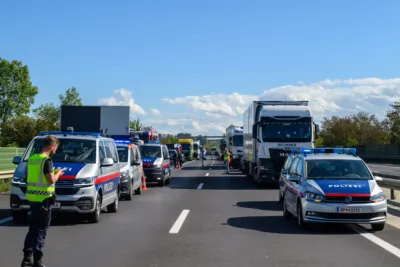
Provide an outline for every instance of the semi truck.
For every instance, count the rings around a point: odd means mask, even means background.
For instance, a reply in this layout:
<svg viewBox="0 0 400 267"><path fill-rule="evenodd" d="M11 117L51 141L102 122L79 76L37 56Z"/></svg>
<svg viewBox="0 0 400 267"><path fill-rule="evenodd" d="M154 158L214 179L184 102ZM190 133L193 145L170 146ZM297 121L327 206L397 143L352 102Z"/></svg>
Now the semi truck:
<svg viewBox="0 0 400 267"><path fill-rule="evenodd" d="M182 146L182 153L186 156L184 157L190 161L193 160L194 147L194 143L192 138L186 138L184 139L178 139L178 143Z"/></svg>
<svg viewBox="0 0 400 267"><path fill-rule="evenodd" d="M244 147L243 161L244 173L253 180L256 184L265 183L277 185L278 183L281 169L286 158L292 148L301 147L314 148L314 141L318 138L319 132L319 125L315 124L308 101L253 101L243 115L243 125Z"/></svg>
<svg viewBox="0 0 400 267"><path fill-rule="evenodd" d="M68 131L68 128L72 127L74 132L99 132L109 136L120 137L130 137L129 119L130 107L128 106L61 106L60 115L60 131L64 132Z"/></svg>
<svg viewBox="0 0 400 267"><path fill-rule="evenodd" d="M243 126L239 126L231 125L226 129L226 141L227 147L232 153L232 166L235 170L240 168L240 163L241 159L243 156Z"/></svg>
<svg viewBox="0 0 400 267"><path fill-rule="evenodd" d="M194 152L193 153L193 157L198 160L199 159L200 159L201 152L200 149L200 141L194 141L193 144L193 148Z"/></svg>

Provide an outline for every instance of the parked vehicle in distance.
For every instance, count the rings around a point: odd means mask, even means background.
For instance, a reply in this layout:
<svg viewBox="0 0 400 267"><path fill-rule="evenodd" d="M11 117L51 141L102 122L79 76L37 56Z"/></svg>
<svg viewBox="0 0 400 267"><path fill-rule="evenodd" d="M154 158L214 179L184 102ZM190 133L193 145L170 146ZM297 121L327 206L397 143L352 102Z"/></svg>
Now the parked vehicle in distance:
<svg viewBox="0 0 400 267"><path fill-rule="evenodd" d="M170 165L170 156L166 145L160 144L159 140L155 141L150 141L145 144L140 146L140 152L141 152L144 171L146 178L146 183L158 183L159 186L162 187L170 182L172 175L172 171Z"/></svg>
<svg viewBox="0 0 400 267"><path fill-rule="evenodd" d="M122 140L115 140L118 152L120 162L121 182L121 199L125 198L130 201L132 198L133 194L141 195L142 191L142 185L143 169L141 156L140 151L137 145L131 144L129 140L128 141Z"/></svg>

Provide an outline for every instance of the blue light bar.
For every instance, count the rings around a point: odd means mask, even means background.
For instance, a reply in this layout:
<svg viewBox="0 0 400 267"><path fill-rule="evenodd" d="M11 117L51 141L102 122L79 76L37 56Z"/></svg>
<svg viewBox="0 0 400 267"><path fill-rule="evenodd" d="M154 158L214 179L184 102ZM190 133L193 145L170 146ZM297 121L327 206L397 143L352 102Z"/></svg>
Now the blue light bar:
<svg viewBox="0 0 400 267"><path fill-rule="evenodd" d="M100 133L90 132L64 132L51 131L47 132L40 132L40 135L89 135L97 137L101 137L101 135Z"/></svg>
<svg viewBox="0 0 400 267"><path fill-rule="evenodd" d="M160 140L149 140L148 143L151 144L160 144Z"/></svg>
<svg viewBox="0 0 400 267"><path fill-rule="evenodd" d="M130 140L114 140L116 144L130 144L131 143Z"/></svg>
<svg viewBox="0 0 400 267"><path fill-rule="evenodd" d="M296 149L292 149L291 152L291 153L296 154L300 153L305 155L307 154L311 154L332 153L341 154L356 155L356 148L304 148L298 149L300 148Z"/></svg>

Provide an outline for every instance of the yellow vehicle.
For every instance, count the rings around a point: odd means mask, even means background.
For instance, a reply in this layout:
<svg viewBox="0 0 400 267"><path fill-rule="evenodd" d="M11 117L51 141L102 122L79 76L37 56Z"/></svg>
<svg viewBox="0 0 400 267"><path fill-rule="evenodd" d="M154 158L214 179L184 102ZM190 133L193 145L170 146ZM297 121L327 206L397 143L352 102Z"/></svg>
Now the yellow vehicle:
<svg viewBox="0 0 400 267"><path fill-rule="evenodd" d="M185 139L178 139L178 143L182 146L182 151L185 156L185 158L189 160L189 161L193 160L194 146L194 142L192 138L187 138Z"/></svg>

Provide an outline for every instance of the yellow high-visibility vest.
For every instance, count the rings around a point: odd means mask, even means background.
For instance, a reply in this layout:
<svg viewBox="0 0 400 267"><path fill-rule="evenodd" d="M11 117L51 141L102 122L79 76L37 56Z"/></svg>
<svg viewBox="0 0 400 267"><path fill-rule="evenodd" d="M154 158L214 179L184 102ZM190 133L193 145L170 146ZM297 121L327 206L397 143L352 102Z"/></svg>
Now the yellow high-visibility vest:
<svg viewBox="0 0 400 267"><path fill-rule="evenodd" d="M33 202L42 202L46 199L53 196L55 192L55 184L49 184L47 180L43 171L44 164L48 157L42 154L34 154L28 159L27 170L27 190L26 194L28 201Z"/></svg>

